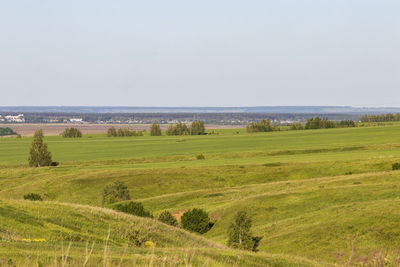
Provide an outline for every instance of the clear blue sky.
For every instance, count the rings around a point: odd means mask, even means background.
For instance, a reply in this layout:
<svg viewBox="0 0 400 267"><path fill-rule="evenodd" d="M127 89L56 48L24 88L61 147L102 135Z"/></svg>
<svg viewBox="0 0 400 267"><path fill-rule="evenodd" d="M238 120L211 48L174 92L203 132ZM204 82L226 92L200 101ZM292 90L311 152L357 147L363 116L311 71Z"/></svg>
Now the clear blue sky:
<svg viewBox="0 0 400 267"><path fill-rule="evenodd" d="M400 106L400 0L248 0L156 1L48 0L1 0L0 5L0 105L114 105L137 106L242 106L265 105L343 105L366 106Z"/></svg>

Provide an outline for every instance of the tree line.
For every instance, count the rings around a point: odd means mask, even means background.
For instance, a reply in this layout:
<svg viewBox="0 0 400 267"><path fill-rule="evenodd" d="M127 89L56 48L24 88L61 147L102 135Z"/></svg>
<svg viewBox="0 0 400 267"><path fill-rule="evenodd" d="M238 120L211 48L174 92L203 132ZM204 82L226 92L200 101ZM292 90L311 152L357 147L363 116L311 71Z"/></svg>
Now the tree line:
<svg viewBox="0 0 400 267"><path fill-rule="evenodd" d="M202 135L206 134L205 129L204 122L200 121L193 121L190 126L187 126L186 124L179 122L175 124L170 124L167 129L166 134L169 135Z"/></svg>
<svg viewBox="0 0 400 267"><path fill-rule="evenodd" d="M385 122L400 121L400 113L392 114L393 113L388 113L388 114L370 115L363 115L361 118L361 122Z"/></svg>
<svg viewBox="0 0 400 267"><path fill-rule="evenodd" d="M107 136L110 137L118 137L135 136L143 136L143 132L141 131L129 130L131 129L125 128L121 128L117 129L114 127L112 127L107 130Z"/></svg>
<svg viewBox="0 0 400 267"><path fill-rule="evenodd" d="M338 122L324 118L317 117L313 117L309 119L304 125L299 122L295 123L291 123L288 125L290 130L326 129L329 128L338 128L357 127L356 123L352 120L343 120ZM260 132L266 132L279 131L282 129L273 123L269 119L265 119L257 122L253 122L246 126L247 132L251 133Z"/></svg>

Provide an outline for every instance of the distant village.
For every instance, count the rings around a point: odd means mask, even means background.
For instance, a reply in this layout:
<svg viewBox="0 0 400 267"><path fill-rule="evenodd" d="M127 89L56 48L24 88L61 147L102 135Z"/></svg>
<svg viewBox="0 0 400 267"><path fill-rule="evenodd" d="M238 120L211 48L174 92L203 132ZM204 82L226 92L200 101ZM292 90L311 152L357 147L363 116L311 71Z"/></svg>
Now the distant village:
<svg viewBox="0 0 400 267"><path fill-rule="evenodd" d="M0 115L0 123L69 123L82 124L86 123L107 124L149 124L155 121L151 119L141 119L127 118L121 119L111 118L106 120L86 121L82 117L60 118L44 118L39 121L34 121L26 120L24 114L20 114L16 115ZM211 122L218 124L222 124L241 125L249 122L245 120L234 120L222 120ZM169 120L156 120L161 124L174 124L180 122L188 124L195 120L185 119L181 120L175 119L171 119ZM278 120L274 119L276 120L271 120L272 123L279 124L286 124L296 122L291 120Z"/></svg>
<svg viewBox="0 0 400 267"><path fill-rule="evenodd" d="M246 125L252 122L259 121L263 119L270 119L273 124L278 125L287 125L299 122L304 123L309 118L315 116L315 114L273 114L251 113L208 113L204 114L186 113L122 113L32 113L16 113L14 114L0 113L0 123L5 124L32 123L41 124L39 123L88 124L150 124L154 122L161 124L174 124L180 122L188 124L194 121L202 121L207 124L222 125ZM352 114L330 114L329 119L337 121L349 119L358 121L360 116Z"/></svg>

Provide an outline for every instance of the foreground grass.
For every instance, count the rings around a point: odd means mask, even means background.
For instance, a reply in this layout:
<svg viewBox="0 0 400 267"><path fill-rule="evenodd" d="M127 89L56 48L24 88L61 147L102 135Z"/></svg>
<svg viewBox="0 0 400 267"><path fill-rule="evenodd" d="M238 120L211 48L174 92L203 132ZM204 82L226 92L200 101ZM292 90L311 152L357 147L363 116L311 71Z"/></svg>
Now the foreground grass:
<svg viewBox="0 0 400 267"><path fill-rule="evenodd" d="M86 243L95 243L91 265L96 266L104 263L104 241L110 226L110 257L106 260L108 265L131 265L135 262L140 265L187 265L188 258L194 266L206 263L210 266L327 265L343 265L368 264L388 259L395 265L400 249L400 227L398 223L400 216L400 172L391 170L392 163L400 162L400 125L395 124L382 127L357 128L248 134L241 131L226 130L211 136L109 138L95 134L78 140L66 140L59 137L45 137L55 159L61 161L61 166L35 169L26 167L26 157L30 142L30 138L0 140L0 257L5 263L9 258L23 265L37 264L37 258L45 265L60 264L61 244L66 248L71 240L70 265L83 265ZM169 227L152 220L133 217L100 208L102 188L115 180L123 181L129 187L132 198L143 203L155 216L166 209L178 215L191 208L200 207L209 212L216 225L202 237ZM246 208L253 217L254 234L263 236L258 254L226 249L226 232L235 212ZM46 201L39 203L21 201L23 195L31 192L41 194ZM25 238L46 238L46 243L26 243L19 240ZM148 240L156 243L155 249L146 249L138 240L142 242ZM206 160L197 160L196 155L202 153ZM28 251L32 257L25 258Z"/></svg>
<svg viewBox="0 0 400 267"><path fill-rule="evenodd" d="M87 206L48 202L37 203L28 201L0 201L0 208L0 242L0 265L32 266L37 265L44 266L53 265L70 266L83 265L87 262L86 266L97 266L103 264L107 266L126 265L152 266L156 265L173 266L201 265L210 266L224 266L228 265L249 266L266 266L309 265L310 261L273 255L259 255L249 252L235 251L196 235L158 222L154 220L132 216L106 209ZM150 241L154 243L154 247L145 248L145 241Z"/></svg>

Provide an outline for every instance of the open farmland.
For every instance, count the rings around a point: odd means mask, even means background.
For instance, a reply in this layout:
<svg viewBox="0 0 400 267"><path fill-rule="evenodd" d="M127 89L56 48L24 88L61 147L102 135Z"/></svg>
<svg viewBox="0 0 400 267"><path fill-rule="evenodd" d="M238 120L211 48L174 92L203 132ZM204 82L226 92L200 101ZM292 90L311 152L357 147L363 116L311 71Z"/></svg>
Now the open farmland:
<svg viewBox="0 0 400 267"><path fill-rule="evenodd" d="M119 128L128 128L134 130L148 131L150 128L150 124L105 124L69 123L48 123L44 124L26 123L19 123L15 124L0 124L0 127L9 127L20 134L24 136L33 136L34 132L38 129L42 129L45 134L50 135L58 135L62 133L65 128L72 127L79 129L82 133L87 134L102 134L106 132L108 128L112 127ZM222 129L241 128L245 128L245 126L221 125L207 125L206 129ZM168 125L164 124L160 127L165 130Z"/></svg>
<svg viewBox="0 0 400 267"><path fill-rule="evenodd" d="M54 160L61 163L56 167L31 168L26 165L32 137L0 139L0 263L37 264L51 265L67 248L71 241L70 264L82 264L85 258L85 245L95 242L93 256L89 262L94 266L104 263L117 266L119 259L124 264L160 265L164 262L169 266L187 265L224 266L264 266L268 265L287 266L319 266L370 264L385 259L395 266L399 261L400 237L400 171L392 171L392 164L400 161L400 123L386 126L274 132L249 134L243 129L218 129L217 134L201 136L169 136L107 137L103 134L87 134L78 139L66 139L56 135L44 137ZM120 213L101 207L101 193L106 184L119 180L128 186L132 199L140 202L157 217L164 209L178 215L191 208L202 208L208 212L215 223L209 232L201 236L162 224L153 219L146 219ZM258 253L235 250L226 247L227 229L236 211L246 208L253 217L253 232L262 237ZM156 242L155 248L151 249L131 244L126 229L138 229L145 239ZM33 192L44 196L44 202L33 202L22 200L24 195ZM109 259L103 257L106 239L110 246ZM21 239L44 238L45 242L23 242ZM204 155L204 159L196 159L199 154Z"/></svg>

